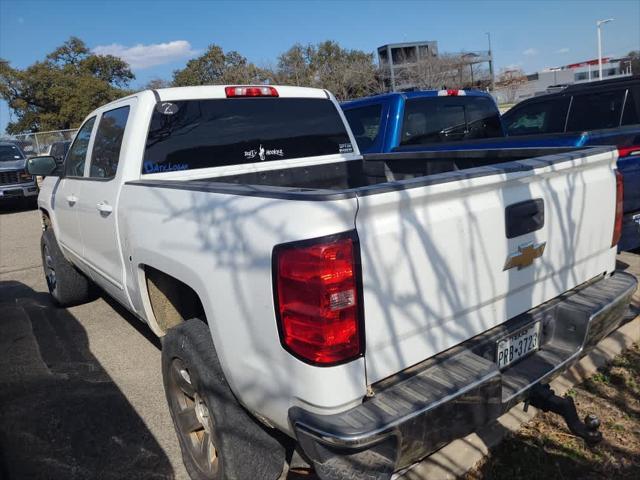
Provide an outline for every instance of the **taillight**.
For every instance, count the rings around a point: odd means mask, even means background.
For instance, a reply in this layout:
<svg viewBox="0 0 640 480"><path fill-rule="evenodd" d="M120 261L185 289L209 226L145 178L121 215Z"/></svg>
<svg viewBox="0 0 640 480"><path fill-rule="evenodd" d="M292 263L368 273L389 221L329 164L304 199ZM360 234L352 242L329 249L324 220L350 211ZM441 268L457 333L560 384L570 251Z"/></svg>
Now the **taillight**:
<svg viewBox="0 0 640 480"><path fill-rule="evenodd" d="M274 282L276 309L281 342L288 351L303 361L316 365L328 366L346 362L362 355L362 324L358 285L357 245L351 236L340 235L316 240L278 246L274 250Z"/></svg>
<svg viewBox="0 0 640 480"><path fill-rule="evenodd" d="M615 217L613 233L612 240L612 247L617 245L620 239L622 231L623 215L623 177L621 173L617 170L615 171L616 177L616 190Z"/></svg>
<svg viewBox="0 0 640 480"><path fill-rule="evenodd" d="M239 97L278 97L278 92L274 87L266 86L230 86L225 88L225 93L228 98Z"/></svg>
<svg viewBox="0 0 640 480"><path fill-rule="evenodd" d="M618 147L618 150L619 158L622 158L628 156L636 156L636 155L640 156L640 145L635 145L633 146L626 146Z"/></svg>
<svg viewBox="0 0 640 480"><path fill-rule="evenodd" d="M464 90L454 89L449 89L445 90L439 90L438 92L438 96L465 96L466 92Z"/></svg>

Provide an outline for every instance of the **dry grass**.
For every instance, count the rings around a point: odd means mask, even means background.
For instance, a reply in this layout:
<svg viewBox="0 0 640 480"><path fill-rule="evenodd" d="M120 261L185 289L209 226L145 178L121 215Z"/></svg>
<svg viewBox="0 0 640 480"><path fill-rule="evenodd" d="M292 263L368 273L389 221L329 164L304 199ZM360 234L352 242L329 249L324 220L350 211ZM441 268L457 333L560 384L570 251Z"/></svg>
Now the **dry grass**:
<svg viewBox="0 0 640 480"><path fill-rule="evenodd" d="M547 413L542 413L520 429L516 434L509 436L479 465L465 476L465 480L536 479L640 479L640 346L636 344L621 356L617 357L609 367L597 373L584 383L570 390L567 394L573 396L580 414L593 413L599 416L602 422L603 442L594 448L590 448L580 439L570 434L561 417Z"/></svg>

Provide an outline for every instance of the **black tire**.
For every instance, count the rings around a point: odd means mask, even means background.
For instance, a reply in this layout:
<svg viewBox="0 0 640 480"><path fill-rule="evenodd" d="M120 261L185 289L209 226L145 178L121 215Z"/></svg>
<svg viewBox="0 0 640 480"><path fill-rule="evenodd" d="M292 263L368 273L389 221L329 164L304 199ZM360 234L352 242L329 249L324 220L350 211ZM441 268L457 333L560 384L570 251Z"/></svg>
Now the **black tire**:
<svg viewBox="0 0 640 480"><path fill-rule="evenodd" d="M191 319L169 330L162 340L162 369L164 386L170 412L181 448L184 465L193 480L216 480L277 479L283 471L285 460L285 448L267 428L257 422L237 401L227 383L220 365L208 326L200 319Z"/></svg>
<svg viewBox="0 0 640 480"><path fill-rule="evenodd" d="M91 298L91 285L89 280L81 273L63 256L52 229L49 228L43 232L41 240L41 249L43 268L49 291L56 303L62 307L66 307L88 302Z"/></svg>

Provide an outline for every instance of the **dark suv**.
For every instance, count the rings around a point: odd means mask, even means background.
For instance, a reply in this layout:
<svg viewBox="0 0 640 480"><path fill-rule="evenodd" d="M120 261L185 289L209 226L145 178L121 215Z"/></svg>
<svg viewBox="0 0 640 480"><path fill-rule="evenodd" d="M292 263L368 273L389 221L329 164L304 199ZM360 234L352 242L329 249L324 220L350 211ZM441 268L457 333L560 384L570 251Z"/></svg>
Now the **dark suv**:
<svg viewBox="0 0 640 480"><path fill-rule="evenodd" d="M502 116L503 123L510 137L519 137L529 135L556 134L555 141L560 141L567 136L576 136L576 146L593 145L616 145L619 151L618 170L623 175L624 193L624 209L623 232L618 250L628 250L640 248L640 75L621 79L598 81L583 84L571 85L558 92L528 99L516 105Z"/></svg>

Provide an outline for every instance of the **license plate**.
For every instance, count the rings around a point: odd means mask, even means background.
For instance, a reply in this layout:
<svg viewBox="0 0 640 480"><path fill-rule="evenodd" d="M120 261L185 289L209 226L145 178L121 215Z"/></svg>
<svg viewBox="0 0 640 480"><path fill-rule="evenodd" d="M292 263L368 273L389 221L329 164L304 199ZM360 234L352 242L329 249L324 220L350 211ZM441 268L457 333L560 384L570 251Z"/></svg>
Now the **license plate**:
<svg viewBox="0 0 640 480"><path fill-rule="evenodd" d="M502 369L533 352L539 349L540 321L520 330L515 333L501 339L497 343L497 350L496 355L498 367Z"/></svg>

